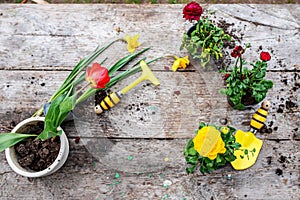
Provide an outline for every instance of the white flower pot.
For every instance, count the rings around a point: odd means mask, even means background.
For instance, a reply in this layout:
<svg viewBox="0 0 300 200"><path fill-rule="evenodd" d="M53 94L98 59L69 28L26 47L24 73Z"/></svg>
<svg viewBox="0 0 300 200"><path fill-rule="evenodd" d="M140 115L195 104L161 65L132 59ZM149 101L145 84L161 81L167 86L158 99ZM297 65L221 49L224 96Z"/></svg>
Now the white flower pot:
<svg viewBox="0 0 300 200"><path fill-rule="evenodd" d="M26 169L20 166L17 160L17 155L16 155L14 147L7 148L5 151L6 158L10 166L16 173L26 177L40 177L52 174L62 167L65 162L67 159L69 152L69 145L68 140L64 132L64 130L62 134L60 137L60 149L57 157L53 163L47 168L41 171L36 171L38 172L28 169ZM36 122L44 122L45 117L35 117L33 118L29 118L19 123L12 131L14 133L22 133L22 131L28 124L33 125L38 123ZM59 130L63 130L60 128L59 126Z"/></svg>

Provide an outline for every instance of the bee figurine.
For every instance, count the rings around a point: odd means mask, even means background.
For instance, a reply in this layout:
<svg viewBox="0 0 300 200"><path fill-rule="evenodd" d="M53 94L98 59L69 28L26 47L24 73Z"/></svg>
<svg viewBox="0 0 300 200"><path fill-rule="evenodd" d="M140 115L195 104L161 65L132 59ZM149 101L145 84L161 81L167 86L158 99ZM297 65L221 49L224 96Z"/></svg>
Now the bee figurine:
<svg viewBox="0 0 300 200"><path fill-rule="evenodd" d="M156 86L157 86L161 83L159 81L152 72L150 68L148 66L146 62L142 60L140 63L141 68L142 70L142 74L139 78L135 80L120 91L118 92L114 92L104 98L100 103L100 104L95 106L94 110L96 114L100 114L104 111L109 109L116 105L121 100L122 96L132 89L137 85L143 81L145 81L147 80L154 84Z"/></svg>
<svg viewBox="0 0 300 200"><path fill-rule="evenodd" d="M264 100L260 108L255 112L250 122L250 126L251 128L250 132L255 133L263 127L264 123L266 120L267 114L268 116L268 111L270 107L270 102L266 100Z"/></svg>
<svg viewBox="0 0 300 200"><path fill-rule="evenodd" d="M118 92L114 92L104 98L101 102L100 104L96 105L94 110L96 114L100 114L105 110L109 110L107 109L111 108L118 103L119 103L120 100L123 95L122 93Z"/></svg>

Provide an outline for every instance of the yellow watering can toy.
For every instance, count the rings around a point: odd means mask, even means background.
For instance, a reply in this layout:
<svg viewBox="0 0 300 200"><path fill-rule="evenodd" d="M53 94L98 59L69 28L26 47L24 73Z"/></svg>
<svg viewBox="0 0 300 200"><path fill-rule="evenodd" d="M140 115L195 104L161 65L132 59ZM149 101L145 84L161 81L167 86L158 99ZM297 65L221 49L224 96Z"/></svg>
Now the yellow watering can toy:
<svg viewBox="0 0 300 200"><path fill-rule="evenodd" d="M125 93L132 89L137 85L143 81L148 80L156 86L157 86L161 83L159 81L152 72L150 68L147 66L146 62L142 60L140 63L140 64L142 71L142 75L137 79L133 82L118 92L114 92L104 98L100 103L100 104L95 106L95 113L98 114L102 113L105 110L109 110L107 109L111 108L117 104Z"/></svg>
<svg viewBox="0 0 300 200"><path fill-rule="evenodd" d="M234 156L235 154L236 158L234 161L230 162L234 169L239 170L247 169L248 168L252 166L256 161L263 143L262 140L259 139L255 137L255 133L263 127L265 121L268 114L268 111L270 107L270 102L266 100L262 103L262 105L254 114L251 120L250 125L251 128L249 132L245 132L241 130L238 130L235 134L236 142L240 143L241 145L240 150L238 150L234 151Z"/></svg>

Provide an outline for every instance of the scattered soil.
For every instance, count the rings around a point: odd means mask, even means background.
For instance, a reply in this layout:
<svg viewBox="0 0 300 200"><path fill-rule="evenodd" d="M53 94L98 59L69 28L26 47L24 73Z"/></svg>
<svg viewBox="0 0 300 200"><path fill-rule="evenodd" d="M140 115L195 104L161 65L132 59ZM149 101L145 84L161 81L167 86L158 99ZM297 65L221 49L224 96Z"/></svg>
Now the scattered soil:
<svg viewBox="0 0 300 200"><path fill-rule="evenodd" d="M284 75L282 73L280 82L284 84L286 89L280 89L282 90L280 91L285 93L285 98L283 98L280 92L276 98L282 103L278 104L277 113L290 112L294 112L299 106L299 101L295 95L295 91L297 94L297 91L300 87L299 78L300 80L300 73L296 71L294 71L292 76L288 78ZM285 66L279 66L283 68Z"/></svg>
<svg viewBox="0 0 300 200"><path fill-rule="evenodd" d="M229 35L231 37L231 41L230 42L226 40L223 43L223 47L222 51L223 57L219 58L218 60L214 59L215 64L221 68L219 69L225 69L230 65L231 61L231 57L229 52L236 46L236 41L240 43L242 39L244 34L243 35L242 30L238 30L234 28L233 29L234 23L228 23L226 20L222 19L221 19L217 21L212 20L214 21L214 22L218 27L223 29L224 33Z"/></svg>
<svg viewBox="0 0 300 200"><path fill-rule="evenodd" d="M280 176L284 173L283 172L281 169L277 168L275 172L278 176Z"/></svg>
<svg viewBox="0 0 300 200"><path fill-rule="evenodd" d="M266 156L267 162L268 163L266 164L271 165L272 161L272 156L268 156L267 158Z"/></svg>
<svg viewBox="0 0 300 200"><path fill-rule="evenodd" d="M259 131L261 134L268 133L266 134L271 134L273 132L272 128L268 128L268 127L265 123L263 126Z"/></svg>
<svg viewBox="0 0 300 200"><path fill-rule="evenodd" d="M287 162L287 157L282 155L281 155L278 161L281 163L283 163Z"/></svg>
<svg viewBox="0 0 300 200"><path fill-rule="evenodd" d="M51 138L45 141L37 140L34 139L36 138L29 138L19 143L14 146L18 158L18 162L23 168L28 168L35 171L41 171L45 169L51 165L53 163L57 156L59 152L60 146L60 141L59 137L54 138L56 139ZM23 131L23 133L30 134L40 134L43 129L43 127L44 123L42 122L37 124L39 125L37 126L29 126L29 128L25 131Z"/></svg>

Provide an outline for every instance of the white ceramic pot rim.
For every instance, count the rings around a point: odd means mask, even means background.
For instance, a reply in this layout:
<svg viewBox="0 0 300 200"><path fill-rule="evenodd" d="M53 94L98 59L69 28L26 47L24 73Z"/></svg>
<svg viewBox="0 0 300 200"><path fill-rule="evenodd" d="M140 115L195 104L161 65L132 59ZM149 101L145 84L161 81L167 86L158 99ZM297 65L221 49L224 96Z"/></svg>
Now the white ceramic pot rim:
<svg viewBox="0 0 300 200"><path fill-rule="evenodd" d="M61 136L60 137L61 144L60 145L60 149L57 157L53 163L47 168L44 170L36 172L34 171L30 171L20 166L17 160L17 158L15 152L14 147L7 148L5 151L6 158L8 162L8 163L13 170L14 171L19 174L26 177L40 177L52 174L53 173L63 166L63 165L67 159L69 152L69 143L64 131L59 127L58 130L62 130L63 131ZM18 132L19 129L25 125L32 122L43 121L44 121L45 117L33 117L25 120L19 123L12 131L14 133Z"/></svg>

